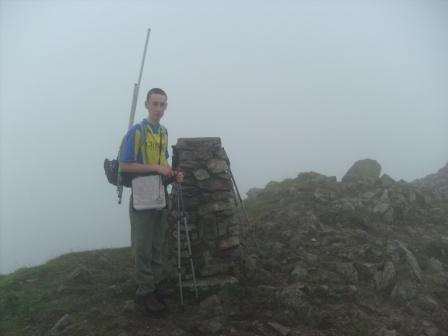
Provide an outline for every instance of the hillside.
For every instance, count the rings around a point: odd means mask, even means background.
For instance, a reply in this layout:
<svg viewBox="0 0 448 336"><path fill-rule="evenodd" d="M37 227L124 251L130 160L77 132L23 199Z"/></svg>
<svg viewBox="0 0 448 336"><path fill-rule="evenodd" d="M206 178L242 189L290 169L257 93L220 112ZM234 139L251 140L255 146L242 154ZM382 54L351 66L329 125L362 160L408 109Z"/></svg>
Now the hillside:
<svg viewBox="0 0 448 336"><path fill-rule="evenodd" d="M254 268L254 272L262 272L258 279L278 287L276 294L282 305L288 307L289 322L284 314L283 323L287 324L300 317L305 324L317 326L321 330L329 329L346 330L339 334L368 335L448 335L448 275L446 271L448 260L448 216L447 198L439 192L441 185L435 190L422 180L417 188L415 184L394 181L386 175L379 177L379 172L373 163L373 169L358 169L359 176L348 173L341 181L315 173L303 173L294 179L288 179L280 183L272 182L263 190L253 191L247 203L254 225L256 239L263 242L261 250L254 258L259 266ZM300 291L300 300L291 300L290 291L298 287ZM428 181L441 180L440 171L438 175L432 175Z"/></svg>
<svg viewBox="0 0 448 336"><path fill-rule="evenodd" d="M184 307L179 306L176 283L168 283L170 312L162 316L148 317L135 309L132 300L135 286L132 274L132 260L129 248L101 250L67 254L38 267L24 269L0 278L0 335L115 335L119 336L172 335L370 335L375 336L416 335L437 336L448 335L448 210L445 180L446 169L414 183L397 182L386 175L380 176L381 167L374 160L364 160L356 163L341 181L313 172L300 174L296 177L279 182L271 182L263 189L251 190L244 204L250 219L250 224L241 219L243 263L237 284L230 284L211 290L201 290L199 303L187 292Z"/></svg>

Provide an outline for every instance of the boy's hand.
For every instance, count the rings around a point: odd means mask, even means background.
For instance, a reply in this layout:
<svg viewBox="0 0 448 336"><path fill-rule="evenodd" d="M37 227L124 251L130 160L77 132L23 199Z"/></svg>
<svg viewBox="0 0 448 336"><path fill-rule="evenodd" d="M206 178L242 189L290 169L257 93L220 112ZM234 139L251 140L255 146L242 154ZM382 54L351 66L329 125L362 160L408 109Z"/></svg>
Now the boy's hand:
<svg viewBox="0 0 448 336"><path fill-rule="evenodd" d="M158 171L159 174L164 176L167 177L172 177L174 176L174 172L172 170L169 166L159 166Z"/></svg>
<svg viewBox="0 0 448 336"><path fill-rule="evenodd" d="M177 172L174 172L177 184L178 183L183 183L184 179L184 175L183 172L179 171L175 171Z"/></svg>

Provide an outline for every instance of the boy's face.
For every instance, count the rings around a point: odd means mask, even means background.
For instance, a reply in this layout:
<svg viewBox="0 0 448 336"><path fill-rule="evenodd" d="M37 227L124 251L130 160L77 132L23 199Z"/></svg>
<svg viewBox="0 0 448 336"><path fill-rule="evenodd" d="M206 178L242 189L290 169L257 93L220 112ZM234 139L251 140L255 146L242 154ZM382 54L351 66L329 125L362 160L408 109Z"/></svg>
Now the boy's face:
<svg viewBox="0 0 448 336"><path fill-rule="evenodd" d="M159 123L161 118L162 118L166 109L167 105L167 100L166 96L159 94L153 94L155 93L151 94L149 98L145 103L145 107L148 109L149 115L150 120L154 122Z"/></svg>

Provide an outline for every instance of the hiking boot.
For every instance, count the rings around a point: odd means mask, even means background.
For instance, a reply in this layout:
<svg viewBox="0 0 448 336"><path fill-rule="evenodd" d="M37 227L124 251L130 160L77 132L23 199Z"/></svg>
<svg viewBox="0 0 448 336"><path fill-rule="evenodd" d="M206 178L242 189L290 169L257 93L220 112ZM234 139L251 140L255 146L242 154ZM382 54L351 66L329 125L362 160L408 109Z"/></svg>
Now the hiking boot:
<svg viewBox="0 0 448 336"><path fill-rule="evenodd" d="M173 294L173 290L171 289L164 288L160 287L156 287L155 291L154 292L155 296L159 298L166 298Z"/></svg>
<svg viewBox="0 0 448 336"><path fill-rule="evenodd" d="M160 313L166 310L166 306L160 302L159 302L154 293L154 291L143 296L137 296L136 299L136 303L141 304L142 304L146 311L146 312L151 313Z"/></svg>
<svg viewBox="0 0 448 336"><path fill-rule="evenodd" d="M166 290L161 288L156 288L156 289L154 292L155 298L162 304L167 308L167 304L165 299L169 296L169 291Z"/></svg>

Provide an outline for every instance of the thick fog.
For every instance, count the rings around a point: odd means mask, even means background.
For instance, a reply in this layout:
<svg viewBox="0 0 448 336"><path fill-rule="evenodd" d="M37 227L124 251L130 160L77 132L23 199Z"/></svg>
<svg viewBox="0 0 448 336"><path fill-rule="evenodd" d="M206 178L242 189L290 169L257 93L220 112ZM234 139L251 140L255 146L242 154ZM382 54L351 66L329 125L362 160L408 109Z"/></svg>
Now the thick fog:
<svg viewBox="0 0 448 336"><path fill-rule="evenodd" d="M448 1L212 1L10 1L0 0L0 109L1 113L0 218L0 273L7 273L23 266L35 265L66 252L129 245L128 190L122 205L118 205L114 187L107 182L103 170L103 159L116 157L119 144L127 128L133 85L137 81L147 28L151 28L149 47L137 109L136 122L147 116L143 105L146 91L153 86L167 90L169 105L162 123L168 128L172 146L179 137L217 136L221 138L232 164L232 169L241 192L306 171L314 171L341 178L354 161L366 158L377 159L385 172L396 179L412 180L437 171L448 161Z"/></svg>

